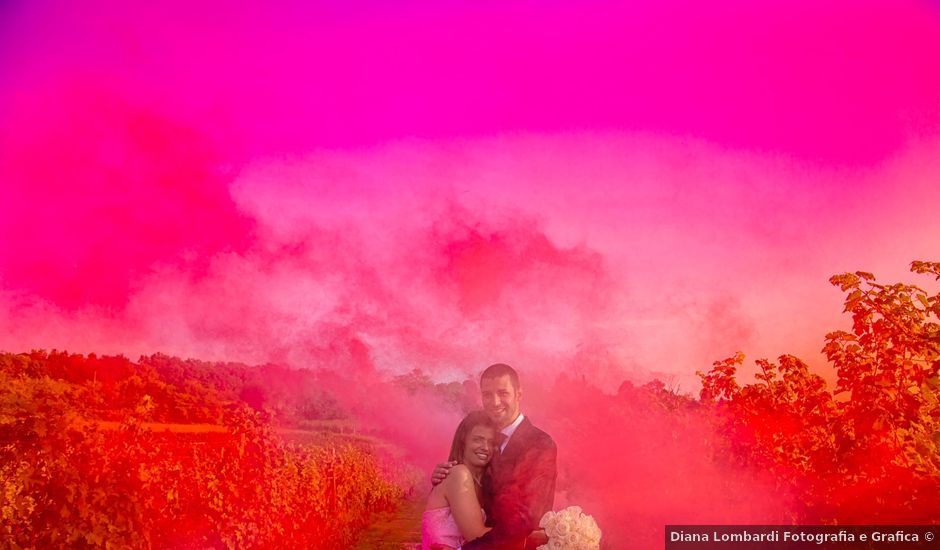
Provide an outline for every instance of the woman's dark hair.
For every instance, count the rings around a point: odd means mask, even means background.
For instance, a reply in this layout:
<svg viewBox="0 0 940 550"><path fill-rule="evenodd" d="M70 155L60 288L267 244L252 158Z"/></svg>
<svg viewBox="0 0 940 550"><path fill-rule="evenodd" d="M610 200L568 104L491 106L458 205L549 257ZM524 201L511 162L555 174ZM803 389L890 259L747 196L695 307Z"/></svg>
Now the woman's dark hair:
<svg viewBox="0 0 940 550"><path fill-rule="evenodd" d="M453 440L449 456L447 461L456 461L462 463L467 438L470 432L476 427L482 425L491 428L497 433L499 433L499 427L485 412L481 410L471 412L461 421L456 430Z"/></svg>

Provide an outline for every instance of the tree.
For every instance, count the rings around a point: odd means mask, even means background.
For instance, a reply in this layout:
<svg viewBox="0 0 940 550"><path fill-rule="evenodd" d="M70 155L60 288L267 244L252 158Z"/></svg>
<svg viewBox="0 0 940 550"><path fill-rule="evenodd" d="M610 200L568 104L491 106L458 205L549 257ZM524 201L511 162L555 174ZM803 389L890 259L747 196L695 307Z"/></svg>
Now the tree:
<svg viewBox="0 0 940 550"><path fill-rule="evenodd" d="M878 284L872 274L860 271L833 276L829 281L846 293L845 312L852 314L853 330L828 333L823 351L836 370L837 382L834 392L798 358L787 355L779 357L779 365L760 359L756 383L739 386L735 371L745 358L741 354L716 363L708 374L698 373L703 382L701 401L712 406L719 419L718 428L728 442L728 450L739 462L769 470L781 487L798 496L805 505L798 519L833 522L859 521L870 522L937 521L940 517L940 400L940 293L932 295L918 286L905 284ZM912 262L911 271L940 278L940 262Z"/></svg>

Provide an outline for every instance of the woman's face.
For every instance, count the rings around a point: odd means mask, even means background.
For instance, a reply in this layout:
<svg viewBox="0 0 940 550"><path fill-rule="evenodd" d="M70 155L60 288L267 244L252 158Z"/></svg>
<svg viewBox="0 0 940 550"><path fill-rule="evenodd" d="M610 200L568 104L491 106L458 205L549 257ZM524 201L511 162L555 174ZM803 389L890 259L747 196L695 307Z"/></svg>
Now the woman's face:
<svg viewBox="0 0 940 550"><path fill-rule="evenodd" d="M463 460L465 464L482 467L487 465L492 458L495 451L496 439L496 429L482 425L477 425L471 429L467 437L465 445Z"/></svg>

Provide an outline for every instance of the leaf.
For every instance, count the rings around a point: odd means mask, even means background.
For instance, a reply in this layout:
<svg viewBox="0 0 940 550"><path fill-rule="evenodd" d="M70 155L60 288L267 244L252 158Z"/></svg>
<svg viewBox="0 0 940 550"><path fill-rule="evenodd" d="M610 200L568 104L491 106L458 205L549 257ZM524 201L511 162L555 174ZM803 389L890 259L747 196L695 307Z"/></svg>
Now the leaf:
<svg viewBox="0 0 940 550"><path fill-rule="evenodd" d="M832 276L829 282L835 286L839 286L842 291L846 291L850 288L857 287L859 280L858 276L848 273L842 273L844 274Z"/></svg>

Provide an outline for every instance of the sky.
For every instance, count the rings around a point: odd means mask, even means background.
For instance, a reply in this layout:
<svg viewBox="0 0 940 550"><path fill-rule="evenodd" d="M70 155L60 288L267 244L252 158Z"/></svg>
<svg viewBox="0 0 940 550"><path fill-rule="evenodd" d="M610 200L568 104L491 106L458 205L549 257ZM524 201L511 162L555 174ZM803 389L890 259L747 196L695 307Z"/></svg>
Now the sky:
<svg viewBox="0 0 940 550"><path fill-rule="evenodd" d="M421 368L439 380L461 379L498 360L515 365L525 375L579 374L606 389L657 377L684 391L697 391L695 372L740 350L752 358L796 354L827 374L819 353L826 332L845 326L840 292L826 281L832 274L865 269L888 281L917 279L906 271L910 260L937 260L940 237L940 139L940 7L930 2L304 2L138 6L116 1L76 5L13 1L0 5L0 349L16 352L39 348L136 356L159 352L202 359L337 368L336 351L361 342L378 368L392 374Z"/></svg>

